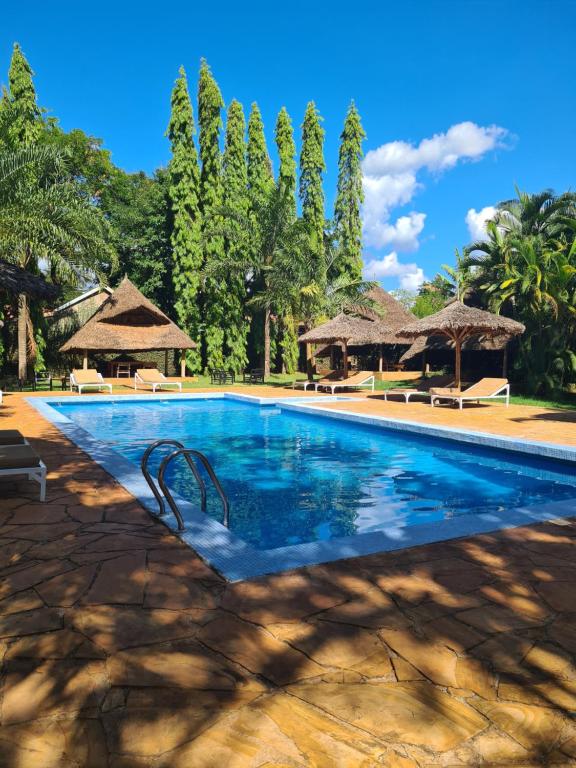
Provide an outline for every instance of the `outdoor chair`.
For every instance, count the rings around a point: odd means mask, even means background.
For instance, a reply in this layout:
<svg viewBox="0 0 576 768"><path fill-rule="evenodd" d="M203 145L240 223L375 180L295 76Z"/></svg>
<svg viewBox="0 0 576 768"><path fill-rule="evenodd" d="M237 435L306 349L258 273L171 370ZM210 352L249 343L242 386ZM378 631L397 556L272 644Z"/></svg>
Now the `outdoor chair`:
<svg viewBox="0 0 576 768"><path fill-rule="evenodd" d="M427 379L421 379L417 381L413 387L395 387L384 391L384 400L387 401L389 396L397 396L404 397L406 404L413 397L418 396L427 398L431 397L430 392L431 388L436 388L440 387L444 388L449 387L453 384L454 379L453 375L433 376Z"/></svg>
<svg viewBox="0 0 576 768"><path fill-rule="evenodd" d="M211 384L224 385L228 383L235 384L235 373L232 371L227 371L224 369L213 369L210 373L211 380Z"/></svg>
<svg viewBox="0 0 576 768"><path fill-rule="evenodd" d="M0 446L23 444L26 442L25 439L19 430L9 429L4 430L0 430Z"/></svg>
<svg viewBox="0 0 576 768"><path fill-rule="evenodd" d="M5 430L0 433L0 440L4 439L10 441L6 443L0 442L0 478L26 475L28 479L36 481L40 486L40 501L44 502L46 497L46 479L47 467L21 434L15 430Z"/></svg>
<svg viewBox="0 0 576 768"><path fill-rule="evenodd" d="M509 405L510 391L510 385L507 379L499 378L484 378L463 391L446 388L441 388L435 387L430 390L432 406L436 405L440 400L448 400L458 405L461 410L465 401L474 401L478 403L482 400L493 399L504 399L507 407Z"/></svg>
<svg viewBox="0 0 576 768"><path fill-rule="evenodd" d="M34 384L33 389L35 391L44 387L46 385L51 392L53 388L52 381L52 374L45 370L43 371L36 371L34 375Z"/></svg>
<svg viewBox="0 0 576 768"><path fill-rule="evenodd" d="M70 375L70 385L71 389L77 389L79 394L82 394L82 389L95 388L99 391L104 388L108 388L111 394L112 392L112 385L104 381L102 375L94 369L74 369Z"/></svg>
<svg viewBox="0 0 576 768"><path fill-rule="evenodd" d="M134 379L134 387L136 391L138 388L138 383L152 387L152 392L155 393L157 389L165 388L170 386L174 386L182 393L182 386L181 382L168 380L157 368L148 368L146 369L138 369L135 374Z"/></svg>
<svg viewBox="0 0 576 768"><path fill-rule="evenodd" d="M336 389L353 388L360 388L370 386L373 393L374 390L375 382L374 373L369 371L360 371L347 378L337 382L316 382L316 390L320 387L331 390L331 393L334 394Z"/></svg>
<svg viewBox="0 0 576 768"><path fill-rule="evenodd" d="M243 373L243 383L256 384L264 384L264 369L259 368Z"/></svg>

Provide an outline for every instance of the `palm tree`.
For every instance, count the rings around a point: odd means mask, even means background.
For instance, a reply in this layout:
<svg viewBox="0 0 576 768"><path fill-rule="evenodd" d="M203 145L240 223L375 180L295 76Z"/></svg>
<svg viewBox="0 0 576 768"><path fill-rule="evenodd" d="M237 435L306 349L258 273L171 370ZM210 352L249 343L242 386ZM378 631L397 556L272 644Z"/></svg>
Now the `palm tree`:
<svg viewBox="0 0 576 768"><path fill-rule="evenodd" d="M76 184L68 179L65 156L55 149L33 145L21 150L0 150L0 255L28 271L37 272L41 268L49 273L55 281L76 286L115 267L116 255L107 241L107 225L100 213L85 196L81 195ZM18 377L26 380L29 342L33 347L34 337L28 304L25 294L18 296Z"/></svg>

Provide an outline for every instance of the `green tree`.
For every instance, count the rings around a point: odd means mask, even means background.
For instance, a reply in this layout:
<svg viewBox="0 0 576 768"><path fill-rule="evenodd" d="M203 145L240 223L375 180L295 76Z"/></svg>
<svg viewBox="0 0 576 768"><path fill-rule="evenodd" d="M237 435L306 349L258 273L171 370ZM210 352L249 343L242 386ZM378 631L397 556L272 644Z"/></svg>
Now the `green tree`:
<svg viewBox="0 0 576 768"><path fill-rule="evenodd" d="M8 90L4 92L2 102L7 119L8 125L7 135L3 136L5 143L14 148L18 148L30 145L38 140L43 130L43 110L38 106L36 92L33 80L33 72L18 43L14 43L12 56L8 74Z"/></svg>
<svg viewBox="0 0 576 768"><path fill-rule="evenodd" d="M279 160L279 167L277 183L283 195L285 195L293 217L295 221L297 214L297 178L296 151L291 120L286 108L282 107L278 115L275 132L275 137ZM299 354L298 337L298 321L289 309L288 314L280 318L282 362L284 373L294 373L297 369Z"/></svg>
<svg viewBox="0 0 576 768"><path fill-rule="evenodd" d="M339 257L335 265L335 276L345 273L356 279L360 279L362 274L362 232L361 209L364 198L363 194L361 160L363 155L362 143L366 135L361 124L360 116L353 101L347 113L342 133L340 137L341 141L339 152L339 170L334 215L335 234L339 244Z"/></svg>
<svg viewBox="0 0 576 768"><path fill-rule="evenodd" d="M195 130L192 106L189 94L185 69L181 67L172 92L171 103L171 114L167 132L171 145L172 155L168 169L169 179L168 191L172 214L172 274L175 298L175 307L179 323L197 344L197 348L187 353L187 365L193 373L201 371L201 316L200 307L201 273L203 262L200 205L200 179L197 154L193 137Z"/></svg>
<svg viewBox="0 0 576 768"><path fill-rule="evenodd" d="M261 203L270 193L274 183L271 160L267 149L263 123L260 111L255 101L251 106L248 124L247 171L248 187L251 199L257 203Z"/></svg>
<svg viewBox="0 0 576 768"><path fill-rule="evenodd" d="M297 182L296 150L291 119L285 107L282 107L278 115L275 131L275 138L279 160L279 167L277 183L282 191L287 197L291 205L294 218L296 218L297 210L297 202L296 198Z"/></svg>
<svg viewBox="0 0 576 768"><path fill-rule="evenodd" d="M3 91L2 106L2 118L1 122L2 136L1 146L18 151L35 143L43 130L42 111L38 105L32 70L19 45L14 43L8 75L8 90ZM34 335L30 331L31 323L28 299L24 293L18 296L18 374L20 379L27 379L27 348L29 343L34 349ZM17 258L20 264L35 269L37 264L31 251L23 252L21 243ZM35 189L35 180L31 175L35 169L35 165L30 163L22 169L28 175L29 189Z"/></svg>
<svg viewBox="0 0 576 768"><path fill-rule="evenodd" d="M198 113L201 168L200 183L200 199L203 218L203 237L204 263L208 270L205 283L204 310L205 344L205 366L207 370L224 367L224 347L228 305L228 296L226 279L218 270L210 269L221 262L225 255L223 237L208 232L206 225L222 206L222 160L219 143L222 126L221 111L224 105L219 88L206 61L202 60L201 64L198 91Z"/></svg>
<svg viewBox="0 0 576 768"><path fill-rule="evenodd" d="M232 259L228 257L212 267L207 267L207 275L223 275L234 269L253 274L255 288L248 304L260 310L258 317L263 326L262 331L263 341L262 360L265 376L269 376L271 368L271 324L273 312L287 318L296 305L294 297L298 295L298 287L290 278L301 273L295 266L309 249L309 231L304 221L293 219L290 199L275 185L267 195L262 201L253 201L248 215L243 215L231 210L224 210L212 220L213 231L228 238L236 237L240 233L254 247L242 249L238 256ZM291 265L285 280L281 278L281 264Z"/></svg>
<svg viewBox="0 0 576 768"><path fill-rule="evenodd" d="M259 218L258 212L265 206L274 188L274 182L271 159L268 152L264 130L264 126L258 105L254 102L251 106L248 123L247 163L248 185L250 201L250 214L253 219L253 225L250 231L253 239L247 245L252 251L252 258L257 261L260 238L257 229ZM253 360L261 360L268 356L275 358L275 330L274 325L268 325L270 336L268 343L271 349L270 356L264 351L265 341L263 332L266 325L262 310L252 305L251 310L251 323L249 339L249 357ZM248 291L253 295L263 289L262 278L262 273L252 273Z"/></svg>
<svg viewBox="0 0 576 768"><path fill-rule="evenodd" d="M116 267L116 255L109 243L108 227L100 211L82 195L76 183L68 177L65 160L59 152L47 147L30 146L19 150L5 150L0 152L0 256L31 272L37 272L40 263L44 263L56 282L80 286L92 279L95 274L98 279L109 273ZM24 380L27 376L27 350L35 346L35 332L26 304L23 323L22 303L19 298L18 353L18 376Z"/></svg>
<svg viewBox="0 0 576 768"><path fill-rule="evenodd" d="M576 248L573 243L576 230L576 197L572 192L556 196L550 189L533 195L517 191L517 198L500 203L492 220L486 225L486 238L468 245L465 251L464 265L468 270L468 287L477 303L525 323L526 331L515 343L517 349L515 368L519 380L532 392L553 391L576 379Z"/></svg>
<svg viewBox="0 0 576 768"><path fill-rule="evenodd" d="M313 101L309 102L305 114L302 130L302 145L300 157L300 197L302 208L302 215L311 232L311 251L315 258L316 281L320 284L326 283L326 267L324 243L325 229L324 197L323 186L323 173L326 169L323 152L324 131L321 125L321 118Z"/></svg>
<svg viewBox="0 0 576 768"><path fill-rule="evenodd" d="M223 158L223 207L241 217L247 216L249 207L247 187L247 171L244 115L242 105L234 99L229 106L227 114L225 146ZM237 373L243 371L248 361L247 354L247 345L248 323L246 319L246 274L240 269L233 268L229 271L227 281L227 307L225 348L227 367ZM242 253L247 244L239 231L235 236L226 238L225 243L226 259L228 263L242 263Z"/></svg>
<svg viewBox="0 0 576 768"><path fill-rule="evenodd" d="M172 269L173 250L171 240L173 233L173 219L171 210L170 187L171 177L168 171L160 170L152 178L141 172L130 175L116 168L102 195L100 207L110 223L112 242L118 254L120 272L127 275L142 292L169 315L174 315L175 302ZM199 270L195 272L197 282ZM180 322L178 314L174 319Z"/></svg>

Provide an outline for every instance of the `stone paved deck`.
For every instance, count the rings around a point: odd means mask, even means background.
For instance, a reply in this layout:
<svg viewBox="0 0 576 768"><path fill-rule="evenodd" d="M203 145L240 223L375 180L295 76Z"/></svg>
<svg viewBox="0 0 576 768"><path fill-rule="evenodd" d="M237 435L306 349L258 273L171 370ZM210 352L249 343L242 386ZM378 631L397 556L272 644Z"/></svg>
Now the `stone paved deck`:
<svg viewBox="0 0 576 768"><path fill-rule="evenodd" d="M114 481L26 404L21 396L12 395L0 410L0 428L22 428L49 466L48 502L38 505L35 485L3 482L0 486L0 767L17 768L271 768L400 766L527 766L576 764L576 523L562 521L310 568L228 586L172 534L156 522ZM488 430L531 435L536 439L575 442L574 415L489 405L480 423ZM398 405L387 406L386 413L456 424L479 420L479 410L455 411ZM385 406L359 398L353 408L381 410Z"/></svg>

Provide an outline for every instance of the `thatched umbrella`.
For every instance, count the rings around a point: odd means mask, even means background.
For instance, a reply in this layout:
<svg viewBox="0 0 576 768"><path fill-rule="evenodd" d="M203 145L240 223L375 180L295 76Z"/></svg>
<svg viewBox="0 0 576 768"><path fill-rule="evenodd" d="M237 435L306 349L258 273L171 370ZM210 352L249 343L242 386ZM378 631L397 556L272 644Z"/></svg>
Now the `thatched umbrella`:
<svg viewBox="0 0 576 768"><path fill-rule="evenodd" d="M510 337L523 333L525 329L524 325L514 320L479 309L466 306L462 302L455 300L438 312L408 325L401 329L397 335L406 338L417 338L423 336L442 335L453 341L455 350L455 384L458 388L461 383L461 351L464 340L474 335L496 336L503 335Z"/></svg>
<svg viewBox="0 0 576 768"><path fill-rule="evenodd" d="M12 294L17 295L24 294L39 299L53 299L58 295L59 291L57 287L48 283L41 277L34 275L19 267L3 260L0 260L0 288Z"/></svg>
<svg viewBox="0 0 576 768"><path fill-rule="evenodd" d="M298 341L304 343L342 343L343 347L344 377L348 377L348 345L377 344L383 343L390 334L389 328L377 322L340 313L334 318L300 336Z"/></svg>

